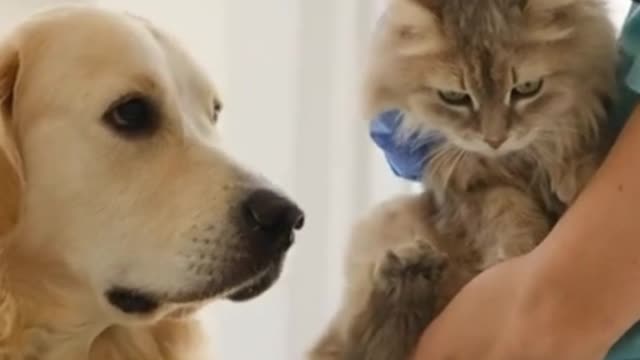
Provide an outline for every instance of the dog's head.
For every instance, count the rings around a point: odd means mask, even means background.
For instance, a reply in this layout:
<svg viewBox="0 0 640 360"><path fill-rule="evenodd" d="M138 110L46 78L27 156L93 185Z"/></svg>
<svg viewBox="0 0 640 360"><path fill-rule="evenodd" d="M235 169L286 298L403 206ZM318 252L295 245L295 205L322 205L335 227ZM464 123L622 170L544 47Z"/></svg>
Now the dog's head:
<svg viewBox="0 0 640 360"><path fill-rule="evenodd" d="M17 220L20 240L61 262L94 293L100 306L121 319L142 318L176 311L215 298L247 300L266 290L277 279L286 253L292 243L294 231L302 226L303 214L298 207L263 180L234 163L216 144L216 125L223 103L206 76L172 39L143 20L94 8L73 7L46 11L25 22L0 45L0 99L2 110L0 133L0 183L3 187L0 205L0 230Z"/></svg>

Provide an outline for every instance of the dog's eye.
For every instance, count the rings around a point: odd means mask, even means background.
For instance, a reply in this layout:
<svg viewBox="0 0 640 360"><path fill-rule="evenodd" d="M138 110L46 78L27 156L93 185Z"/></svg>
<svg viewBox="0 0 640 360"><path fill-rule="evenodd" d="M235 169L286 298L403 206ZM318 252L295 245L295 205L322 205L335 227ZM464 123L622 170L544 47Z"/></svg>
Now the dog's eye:
<svg viewBox="0 0 640 360"><path fill-rule="evenodd" d="M127 135L137 135L147 133L154 130L156 124L155 113L152 104L148 99L138 96L133 97L129 97L116 103L106 114L105 119L112 128L120 133Z"/></svg>

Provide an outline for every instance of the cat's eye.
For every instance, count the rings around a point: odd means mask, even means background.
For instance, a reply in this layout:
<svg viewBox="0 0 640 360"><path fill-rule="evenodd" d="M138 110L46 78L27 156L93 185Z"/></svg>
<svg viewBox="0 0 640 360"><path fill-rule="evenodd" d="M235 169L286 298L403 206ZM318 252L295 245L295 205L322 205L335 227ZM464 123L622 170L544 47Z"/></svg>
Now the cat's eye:
<svg viewBox="0 0 640 360"><path fill-rule="evenodd" d="M543 86L543 79L538 79L540 80L530 81L524 82L517 85L512 89L512 96L515 96L517 98L529 98L537 95L541 90Z"/></svg>
<svg viewBox="0 0 640 360"><path fill-rule="evenodd" d="M471 105L472 101L470 95L464 92L453 91L447 90L449 91L438 91L438 94L442 101L450 105L459 106L467 106Z"/></svg>

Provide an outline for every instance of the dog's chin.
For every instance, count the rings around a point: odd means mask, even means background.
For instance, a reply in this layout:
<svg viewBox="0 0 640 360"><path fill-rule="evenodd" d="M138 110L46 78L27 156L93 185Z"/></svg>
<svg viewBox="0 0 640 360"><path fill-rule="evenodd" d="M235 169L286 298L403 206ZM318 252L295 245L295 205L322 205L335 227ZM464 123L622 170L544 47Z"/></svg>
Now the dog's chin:
<svg viewBox="0 0 640 360"><path fill-rule="evenodd" d="M201 302L187 305L183 305L179 306L168 314L166 318L177 320L188 318L192 316L200 310L207 302Z"/></svg>
<svg viewBox="0 0 640 360"><path fill-rule="evenodd" d="M270 289L280 276L282 268L282 263L275 263L249 281L230 293L225 297L234 302L242 302L251 300L261 295L269 289Z"/></svg>
<svg viewBox="0 0 640 360"><path fill-rule="evenodd" d="M110 304L121 312L128 315L142 316L151 315L164 305L170 305L177 306L176 316L184 316L182 309L191 309L195 307L199 308L203 303L216 298L224 298L236 302L244 302L255 298L267 291L279 279L282 269L283 259L270 263L262 269L225 289L214 286L209 286L176 296L161 296L133 288L115 286L106 292L105 296Z"/></svg>

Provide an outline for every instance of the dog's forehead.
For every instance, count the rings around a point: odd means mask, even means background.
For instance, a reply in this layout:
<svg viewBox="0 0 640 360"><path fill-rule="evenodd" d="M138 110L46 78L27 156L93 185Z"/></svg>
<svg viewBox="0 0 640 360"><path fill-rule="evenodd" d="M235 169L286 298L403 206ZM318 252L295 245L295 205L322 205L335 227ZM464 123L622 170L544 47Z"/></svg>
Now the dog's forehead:
<svg viewBox="0 0 640 360"><path fill-rule="evenodd" d="M173 83L179 87L188 86L212 98L217 98L216 90L210 80L190 56L179 45L175 40L144 19L126 14L90 7L65 7L37 15L27 22L22 32L23 46L32 53L31 61L44 63L52 71L70 72L72 65L76 74L102 72L134 79L151 79L159 85Z"/></svg>

